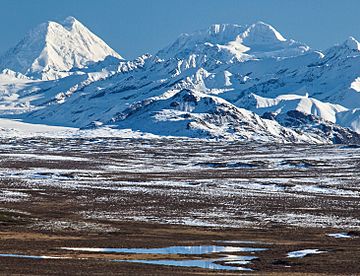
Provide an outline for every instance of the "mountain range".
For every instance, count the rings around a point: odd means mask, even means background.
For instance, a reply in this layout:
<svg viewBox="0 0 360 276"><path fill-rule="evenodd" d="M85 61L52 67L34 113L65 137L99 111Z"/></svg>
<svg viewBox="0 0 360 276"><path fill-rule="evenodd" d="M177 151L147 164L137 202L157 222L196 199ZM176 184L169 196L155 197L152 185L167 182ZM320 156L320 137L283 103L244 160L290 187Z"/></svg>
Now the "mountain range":
<svg viewBox="0 0 360 276"><path fill-rule="evenodd" d="M0 116L32 123L72 127L87 129L109 127L116 129L128 129L164 136L221 139L245 141L296 143L360 143L360 43L352 37L339 44L322 51L312 49L305 44L285 37L272 26L263 22L245 26L226 24L215 24L206 29L189 34L182 34L173 42L153 55L145 54L133 60L125 59L73 17L68 17L62 22L47 22L33 29L15 46L0 56Z"/></svg>

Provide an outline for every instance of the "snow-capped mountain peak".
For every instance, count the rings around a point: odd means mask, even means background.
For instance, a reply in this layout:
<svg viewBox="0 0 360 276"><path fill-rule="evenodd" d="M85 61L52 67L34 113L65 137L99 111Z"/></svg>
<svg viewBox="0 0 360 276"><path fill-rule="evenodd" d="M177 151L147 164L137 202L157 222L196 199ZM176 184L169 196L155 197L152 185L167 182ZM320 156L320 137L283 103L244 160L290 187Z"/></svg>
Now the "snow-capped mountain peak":
<svg viewBox="0 0 360 276"><path fill-rule="evenodd" d="M245 29L245 27L243 26L238 25L234 24L213 24L206 30L200 31L192 35L195 39L199 39L203 41L204 42L209 42L215 44L226 44L232 41L236 40L236 39Z"/></svg>
<svg viewBox="0 0 360 276"><path fill-rule="evenodd" d="M282 42L286 41L286 39L273 27L272 26L261 21L260 21L256 23L247 28L245 32L241 34L241 38L243 43L246 45L257 45L270 44Z"/></svg>
<svg viewBox="0 0 360 276"><path fill-rule="evenodd" d="M232 63L234 59L240 61L244 61L252 58L267 57L285 57L301 55L310 49L307 45L291 40L285 39L275 28L270 25L260 21L249 26L247 25L243 26L234 24L215 24L206 29L189 34L183 34L173 43L156 54L161 58L166 59L172 58L185 59L194 54L205 58L202 60L218 60L222 63Z"/></svg>
<svg viewBox="0 0 360 276"><path fill-rule="evenodd" d="M125 61L77 20L71 16L60 23L50 21L35 28L13 49L0 62L0 66L6 61L7 66L0 68L0 112L31 122L77 127L97 127L102 124L116 128L127 128L160 135L261 141L347 143L360 142L360 124L360 70L358 65L360 61L359 42L352 38L323 52L314 51L304 44L286 38L271 25L261 22L250 25L215 24L204 30L182 35L174 42L154 56L145 55L133 61ZM54 81L34 80L38 75L44 79L67 77Z"/></svg>
<svg viewBox="0 0 360 276"><path fill-rule="evenodd" d="M183 58L197 51L204 52L204 47L209 49L209 46L222 45L226 45L231 42L236 40L241 33L245 31L246 27L234 24L214 24L206 29L200 30L189 34L185 33L181 34L173 43L158 52L157 55L162 58L167 59L171 57L179 58Z"/></svg>
<svg viewBox="0 0 360 276"><path fill-rule="evenodd" d="M326 60L330 60L334 62L349 58L350 57L360 56L360 44L354 37L350 36L349 38L344 41L344 42L331 47L324 51L325 59Z"/></svg>
<svg viewBox="0 0 360 276"><path fill-rule="evenodd" d="M121 59L121 56L108 46L105 42L95 35L77 20L73 17L67 17L63 22L59 23L51 21L41 24L29 32L15 47L11 49L0 58L0 69L8 68L34 78L49 79L54 79L68 75L68 72L73 68L81 68L90 63L99 61L104 59L108 56L113 56Z"/></svg>
<svg viewBox="0 0 360 276"><path fill-rule="evenodd" d="M69 31L79 26L82 27L86 27L74 17L72 16L68 16L62 23L61 25L65 28L69 30Z"/></svg>
<svg viewBox="0 0 360 276"><path fill-rule="evenodd" d="M350 49L350 50L359 51L360 51L360 44L354 37L350 36L344 43L344 45Z"/></svg>

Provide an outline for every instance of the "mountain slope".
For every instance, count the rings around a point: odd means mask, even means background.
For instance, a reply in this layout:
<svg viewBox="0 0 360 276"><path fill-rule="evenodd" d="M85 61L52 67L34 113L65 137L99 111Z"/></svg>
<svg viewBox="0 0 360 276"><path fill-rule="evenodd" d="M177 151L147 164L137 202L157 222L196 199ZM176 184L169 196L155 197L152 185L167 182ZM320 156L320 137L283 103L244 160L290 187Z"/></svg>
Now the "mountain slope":
<svg viewBox="0 0 360 276"><path fill-rule="evenodd" d="M317 116L323 120L334 123L338 122L336 116L340 113L348 110L348 109L340 105L322 102L316 99L305 96L286 94L288 95L282 95L275 98L266 98L253 94L251 94L246 97L245 96L235 103L236 106L248 109L262 116L265 113L273 113L277 115L285 113L289 111L297 111L301 112L305 114Z"/></svg>
<svg viewBox="0 0 360 276"><path fill-rule="evenodd" d="M315 51L309 51L308 54L291 58L276 61L271 64L267 61L263 60L254 65L250 66L241 65L233 67L231 71L239 71L244 75L250 74L249 79L244 85L234 85L233 87L242 91L242 95L253 93L263 97L274 98L280 95L291 93L301 95L307 94L311 97L315 98L324 102L339 104L347 108L355 108L359 107L360 97L359 91L360 61L360 52L357 48L357 41L350 39L341 44L328 49L322 53ZM258 75L260 71L263 75Z"/></svg>
<svg viewBox="0 0 360 276"><path fill-rule="evenodd" d="M105 42L95 35L73 17L68 17L65 21L58 23L49 21L40 25L31 31L13 48L7 51L0 59L0 69L8 68L12 70L35 78L46 79L54 79L69 75L69 71L74 68L81 68L92 62L96 62L104 59L108 56L113 56L121 59L121 56L109 47Z"/></svg>
<svg viewBox="0 0 360 276"><path fill-rule="evenodd" d="M308 142L313 143L320 142L321 138L317 136L311 136L304 134L299 134L289 129L282 127L274 121L266 120L247 110L238 108L224 100L215 96L210 96L197 91L184 89L176 93L171 97L164 99L157 98L146 100L136 105L129 108L108 123L114 124L120 128L128 128L145 132L150 132L157 135L176 136L181 136L197 138L209 138L230 139L244 141L275 142Z"/></svg>
<svg viewBox="0 0 360 276"><path fill-rule="evenodd" d="M313 50L304 44L284 37L270 25L259 22L248 26L230 25L212 25L208 29L180 36L176 41L153 56L145 55L131 61L125 61L113 53L102 59L89 61L81 60L82 55L76 52L69 63L75 62L77 68L69 66L62 71L41 72L42 76L61 78L47 81L34 80L21 74L6 70L3 85L5 92L0 92L0 113L19 113L22 107L23 114L8 115L28 122L84 128L90 128L106 125L115 128L125 128L162 135L239 140L244 141L318 143L359 143L360 121L360 68L359 42L352 38L323 52ZM73 18L56 27L68 31L77 28ZM18 85L11 86L10 76L17 79ZM17 108L15 112L7 106L7 101Z"/></svg>

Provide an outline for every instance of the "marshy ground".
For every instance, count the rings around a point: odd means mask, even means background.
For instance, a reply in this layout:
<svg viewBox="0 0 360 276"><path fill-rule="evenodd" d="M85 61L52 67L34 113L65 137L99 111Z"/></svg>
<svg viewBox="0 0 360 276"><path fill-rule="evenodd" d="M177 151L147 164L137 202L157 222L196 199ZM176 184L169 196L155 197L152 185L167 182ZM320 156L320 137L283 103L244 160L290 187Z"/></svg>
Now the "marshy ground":
<svg viewBox="0 0 360 276"><path fill-rule="evenodd" d="M8 139L0 142L0 274L65 275L113 274L120 275L313 275L360 275L360 189L359 180L360 148L352 146L313 146L267 145L161 139L157 140L127 139ZM218 260L227 255L223 252L193 254L121 253L117 252L64 250L64 247L81 248L162 248L176 246L201 246L220 246L264 249L256 252L232 252L231 255L252 257L250 262L230 265L221 260L214 263L230 267L249 270L223 270L126 262L123 260L187 260ZM288 252L315 248L323 252L299 258L288 258ZM344 233L348 237L336 238L328 234Z"/></svg>

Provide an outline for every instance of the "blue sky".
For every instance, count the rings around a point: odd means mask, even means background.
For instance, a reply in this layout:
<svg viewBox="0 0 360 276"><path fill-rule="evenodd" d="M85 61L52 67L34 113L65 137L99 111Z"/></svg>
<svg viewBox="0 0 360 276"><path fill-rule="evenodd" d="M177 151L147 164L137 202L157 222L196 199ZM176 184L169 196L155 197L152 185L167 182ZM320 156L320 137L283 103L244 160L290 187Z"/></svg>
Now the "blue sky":
<svg viewBox="0 0 360 276"><path fill-rule="evenodd" d="M227 23L248 24L261 20L272 25L286 37L301 41L314 48L323 49L343 41L350 35L360 39L360 26L358 19L358 12L360 8L360 0L354 0L229 0L110 0L0 0L1 7L0 26L0 52L3 52L18 42L28 30L45 21L49 20L60 21L69 15L74 16L107 42L113 48L126 58L131 58L146 52L153 53L170 43L181 33L205 28L214 23Z"/></svg>

